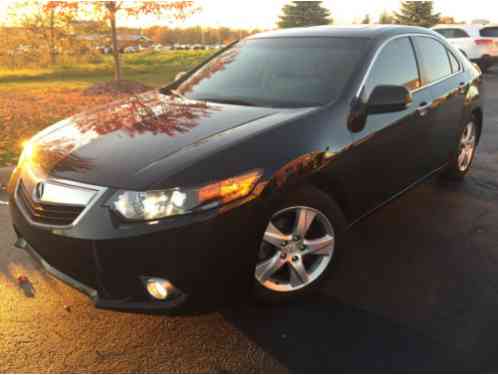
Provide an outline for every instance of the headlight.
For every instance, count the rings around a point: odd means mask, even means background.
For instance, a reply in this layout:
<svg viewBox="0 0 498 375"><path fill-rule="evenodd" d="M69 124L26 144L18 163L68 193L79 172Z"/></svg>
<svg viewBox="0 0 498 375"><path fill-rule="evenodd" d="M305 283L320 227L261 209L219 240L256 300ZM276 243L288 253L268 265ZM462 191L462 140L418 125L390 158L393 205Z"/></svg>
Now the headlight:
<svg viewBox="0 0 498 375"><path fill-rule="evenodd" d="M262 174L260 170L256 170L243 175L221 181L195 189L173 189L158 191L139 192L127 191L121 191L115 194L111 201L111 207L127 220L136 221L147 221L156 220L177 215L186 214L198 210L216 207L245 197L251 193L255 187Z"/></svg>

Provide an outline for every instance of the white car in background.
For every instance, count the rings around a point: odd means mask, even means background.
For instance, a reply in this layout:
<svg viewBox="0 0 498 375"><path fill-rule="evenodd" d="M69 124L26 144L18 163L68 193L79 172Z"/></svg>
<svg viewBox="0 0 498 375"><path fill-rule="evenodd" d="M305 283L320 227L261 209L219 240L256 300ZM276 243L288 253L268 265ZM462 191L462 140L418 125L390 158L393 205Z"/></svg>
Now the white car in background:
<svg viewBox="0 0 498 375"><path fill-rule="evenodd" d="M483 72L486 72L490 67L498 62L498 25L476 25L457 24L453 25L439 25L432 28L437 32L447 39L454 47L458 49L473 62L477 63Z"/></svg>

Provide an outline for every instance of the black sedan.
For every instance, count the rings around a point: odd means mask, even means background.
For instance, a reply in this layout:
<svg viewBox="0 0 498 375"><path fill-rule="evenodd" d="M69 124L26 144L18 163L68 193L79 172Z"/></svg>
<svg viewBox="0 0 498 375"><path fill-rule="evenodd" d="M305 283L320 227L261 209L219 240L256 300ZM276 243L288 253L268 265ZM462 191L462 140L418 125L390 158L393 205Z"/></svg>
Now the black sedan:
<svg viewBox="0 0 498 375"><path fill-rule="evenodd" d="M231 45L161 90L150 92L79 114L44 130L27 144L9 184L11 213L19 247L27 250L56 276L92 296L98 307L131 310L167 310L195 300L203 301L236 296L243 299L251 295L268 302L288 301L313 293L338 264L340 252L349 250L343 240L345 232L361 219L437 172L448 179L462 179L471 167L483 125L482 72L437 34L422 28L383 26L351 28L318 27L263 33Z"/></svg>

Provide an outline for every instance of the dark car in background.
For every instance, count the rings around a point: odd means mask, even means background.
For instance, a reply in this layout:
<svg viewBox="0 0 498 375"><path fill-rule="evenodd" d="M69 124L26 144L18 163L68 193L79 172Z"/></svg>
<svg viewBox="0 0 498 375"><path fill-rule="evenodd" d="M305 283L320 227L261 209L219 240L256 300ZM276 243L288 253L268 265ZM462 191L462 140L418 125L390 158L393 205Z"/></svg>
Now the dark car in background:
<svg viewBox="0 0 498 375"><path fill-rule="evenodd" d="M421 28L392 26L349 28L317 27L259 34L229 46L164 89L150 92L79 114L42 131L29 142L9 183L11 213L19 247L27 250L53 274L90 295L98 307L131 310L168 310L190 302L254 296L268 302L288 301L314 292L334 269L341 251L348 251L343 235L359 220L436 173L459 181L470 170L484 121L480 71L435 32Z"/></svg>

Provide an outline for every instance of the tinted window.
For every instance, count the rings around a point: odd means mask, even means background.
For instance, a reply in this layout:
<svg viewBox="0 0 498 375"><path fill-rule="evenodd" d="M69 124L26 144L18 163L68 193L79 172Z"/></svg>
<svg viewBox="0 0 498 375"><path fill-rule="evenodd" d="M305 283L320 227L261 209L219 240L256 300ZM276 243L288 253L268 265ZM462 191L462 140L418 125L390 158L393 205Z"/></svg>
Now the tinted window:
<svg viewBox="0 0 498 375"><path fill-rule="evenodd" d="M369 75L365 89L365 95L368 97L374 88L379 85L390 85L405 86L408 90L412 91L420 87L420 82L416 59L411 42L408 38L398 38L388 43L381 51Z"/></svg>
<svg viewBox="0 0 498 375"><path fill-rule="evenodd" d="M229 102L250 105L276 107L302 107L323 105L339 97L363 56L367 41L363 39L321 38L275 38L271 39L255 39L243 41L223 53L206 64L179 86L178 91L190 99L203 100L215 102Z"/></svg>
<svg viewBox="0 0 498 375"><path fill-rule="evenodd" d="M483 37L491 37L498 38L498 27L489 27L485 28L480 31L480 35Z"/></svg>
<svg viewBox="0 0 498 375"><path fill-rule="evenodd" d="M434 30L446 38L467 38L469 37L468 33L464 30L462 29L452 28L450 29L438 29Z"/></svg>
<svg viewBox="0 0 498 375"><path fill-rule="evenodd" d="M418 49L420 55L420 59L424 68L423 70L425 74L424 79L425 83L430 83L441 79L447 76L451 75L452 71L448 55L447 50L442 44L434 39L426 37L418 37L415 38Z"/></svg>
<svg viewBox="0 0 498 375"><path fill-rule="evenodd" d="M460 69L460 64L459 62L453 54L452 52L448 51L448 56L449 54L451 68L453 73L458 72Z"/></svg>

